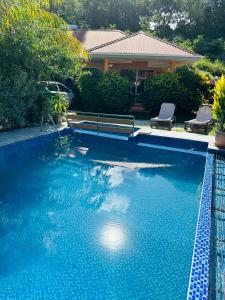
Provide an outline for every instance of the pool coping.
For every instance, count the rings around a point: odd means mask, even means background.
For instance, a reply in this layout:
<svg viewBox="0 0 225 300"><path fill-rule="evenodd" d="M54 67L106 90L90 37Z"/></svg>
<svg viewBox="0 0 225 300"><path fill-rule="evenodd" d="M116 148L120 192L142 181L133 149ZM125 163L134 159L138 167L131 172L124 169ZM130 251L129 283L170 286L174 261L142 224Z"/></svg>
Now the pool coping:
<svg viewBox="0 0 225 300"><path fill-rule="evenodd" d="M18 142L22 142L36 138L46 136L53 134L58 134L56 130L53 126L49 125L45 125L47 126L43 126L42 132L40 127L33 127L17 129L12 130L3 132L0 133L0 147L3 147L9 145L14 144ZM68 127L64 124L60 126L57 126L59 132L61 132L68 129Z"/></svg>
<svg viewBox="0 0 225 300"><path fill-rule="evenodd" d="M209 279L210 257L211 231L211 212L212 198L213 182L214 160L214 154L208 152L207 155L201 197L197 225L194 246L191 268L188 291L187 300L207 300L209 293Z"/></svg>

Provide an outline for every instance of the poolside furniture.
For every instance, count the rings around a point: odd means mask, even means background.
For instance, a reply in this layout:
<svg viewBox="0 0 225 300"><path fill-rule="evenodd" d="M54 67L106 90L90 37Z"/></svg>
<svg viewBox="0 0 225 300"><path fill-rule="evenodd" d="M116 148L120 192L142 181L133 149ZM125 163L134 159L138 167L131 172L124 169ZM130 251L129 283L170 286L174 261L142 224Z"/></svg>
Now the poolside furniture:
<svg viewBox="0 0 225 300"><path fill-rule="evenodd" d="M185 130L193 130L191 131L200 130L204 130L205 133L207 133L210 127L211 124L212 126L212 109L211 107L206 105L201 105L203 106L200 106L198 111L197 112L196 118L185 122L185 127L184 125Z"/></svg>
<svg viewBox="0 0 225 300"><path fill-rule="evenodd" d="M154 118L151 118L150 123L150 127L155 127L157 128L162 126L168 128L170 131L172 127L172 124L175 120L174 111L175 113L175 104L173 103L163 103L161 106L159 114L160 115Z"/></svg>
<svg viewBox="0 0 225 300"><path fill-rule="evenodd" d="M68 120L71 126L77 129L91 130L99 132L107 132L112 133L127 134L129 135L134 134L135 129L134 124L135 120L134 116L126 115L104 114L97 113L81 112L75 111L77 112L68 112Z"/></svg>

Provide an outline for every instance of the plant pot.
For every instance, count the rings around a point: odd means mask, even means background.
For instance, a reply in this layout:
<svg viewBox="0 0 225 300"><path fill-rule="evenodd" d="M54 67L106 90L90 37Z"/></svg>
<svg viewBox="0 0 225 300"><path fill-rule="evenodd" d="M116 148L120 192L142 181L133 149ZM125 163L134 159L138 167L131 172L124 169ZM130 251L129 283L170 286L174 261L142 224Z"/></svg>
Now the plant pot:
<svg viewBox="0 0 225 300"><path fill-rule="evenodd" d="M63 121L63 116L60 114L55 114L53 117L53 119L56 125L61 125Z"/></svg>
<svg viewBox="0 0 225 300"><path fill-rule="evenodd" d="M225 132L219 132L221 131L217 132L216 131L215 140L215 145L220 148L225 148Z"/></svg>
<svg viewBox="0 0 225 300"><path fill-rule="evenodd" d="M60 126L63 122L63 117L64 116L60 115L58 117L58 123Z"/></svg>

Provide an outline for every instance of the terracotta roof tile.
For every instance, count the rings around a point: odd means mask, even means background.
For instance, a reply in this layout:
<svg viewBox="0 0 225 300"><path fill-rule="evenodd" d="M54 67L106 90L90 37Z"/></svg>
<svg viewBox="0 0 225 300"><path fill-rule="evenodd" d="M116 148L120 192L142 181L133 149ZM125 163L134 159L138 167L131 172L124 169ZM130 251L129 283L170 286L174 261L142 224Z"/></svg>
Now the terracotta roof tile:
<svg viewBox="0 0 225 300"><path fill-rule="evenodd" d="M124 36L114 41L111 41L102 45L89 49L90 54L102 54L112 53L116 55L118 54L127 55L131 54L147 56L163 56L180 57L195 58L199 58L199 56L195 54L181 48L159 39L148 35L142 32L128 36Z"/></svg>
<svg viewBox="0 0 225 300"><path fill-rule="evenodd" d="M86 50L88 50L95 47L114 41L122 37L126 37L126 34L118 30L83 30L79 29L77 30L73 30L74 34L74 35L82 44Z"/></svg>

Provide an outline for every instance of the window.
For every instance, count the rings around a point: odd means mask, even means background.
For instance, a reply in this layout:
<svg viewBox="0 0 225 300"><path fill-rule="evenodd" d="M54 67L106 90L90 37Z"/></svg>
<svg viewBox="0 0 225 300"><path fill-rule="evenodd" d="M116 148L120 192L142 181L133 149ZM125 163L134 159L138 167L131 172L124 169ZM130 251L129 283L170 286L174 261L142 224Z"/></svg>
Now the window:
<svg viewBox="0 0 225 300"><path fill-rule="evenodd" d="M70 92L70 91L67 87L62 84L57 83L59 84L58 85L59 91L64 92Z"/></svg>
<svg viewBox="0 0 225 300"><path fill-rule="evenodd" d="M137 70L136 73L135 90L135 96L142 96L144 92L145 81L148 79L153 77L153 73L155 73L151 70Z"/></svg>
<svg viewBox="0 0 225 300"><path fill-rule="evenodd" d="M56 83L48 83L47 86L48 90L51 91L58 91L58 87L57 87Z"/></svg>

